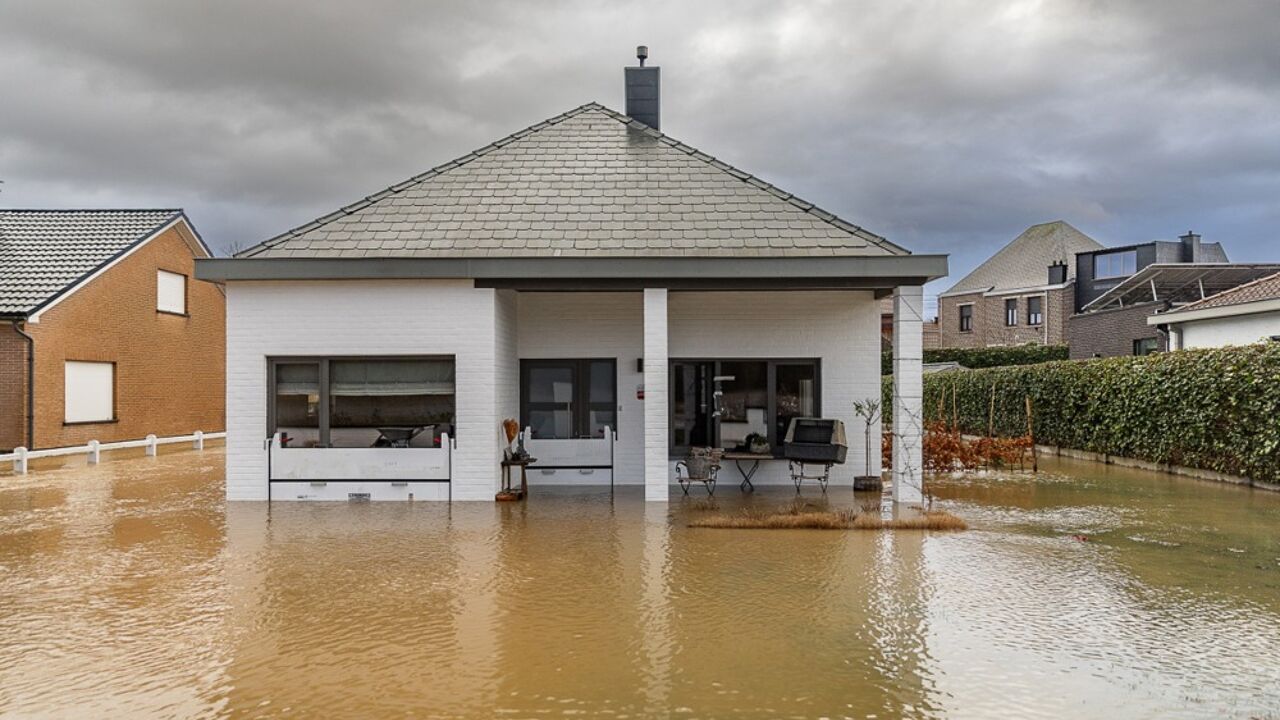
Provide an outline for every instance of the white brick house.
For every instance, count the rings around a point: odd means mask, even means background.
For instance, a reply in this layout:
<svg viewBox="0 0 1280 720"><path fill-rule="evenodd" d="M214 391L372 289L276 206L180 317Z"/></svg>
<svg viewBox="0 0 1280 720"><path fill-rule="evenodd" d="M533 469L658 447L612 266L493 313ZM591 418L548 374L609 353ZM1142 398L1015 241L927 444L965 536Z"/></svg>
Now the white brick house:
<svg viewBox="0 0 1280 720"><path fill-rule="evenodd" d="M849 430L849 460L833 470L832 485L851 485L869 451L878 473L880 447L866 448L851 402L880 396L880 315L876 298L894 295L898 433L895 498L919 500L919 427L922 284L946 273L946 257L911 255L900 247L658 132L656 116L635 111L647 124L592 103L552 118L230 258L201 261L198 276L227 283L227 493L229 500L346 499L355 493L377 499L491 500L500 486L504 419L517 419L537 463L530 470L530 484L644 484L647 499L665 502L674 478L673 462L695 444L733 448L754 432L778 448L791 418L812 415L843 420ZM786 462L764 461L754 482L790 482ZM723 486L740 478L731 464L720 472Z"/></svg>

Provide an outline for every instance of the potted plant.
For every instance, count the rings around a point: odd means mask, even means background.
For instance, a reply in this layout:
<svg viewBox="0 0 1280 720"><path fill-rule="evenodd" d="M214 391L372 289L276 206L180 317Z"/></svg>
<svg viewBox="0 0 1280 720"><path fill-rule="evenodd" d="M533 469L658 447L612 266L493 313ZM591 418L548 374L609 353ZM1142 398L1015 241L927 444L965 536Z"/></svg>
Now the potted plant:
<svg viewBox="0 0 1280 720"><path fill-rule="evenodd" d="M771 447L767 439L763 434L757 433L750 433L744 440L744 444L750 453L763 455L770 452Z"/></svg>
<svg viewBox="0 0 1280 720"><path fill-rule="evenodd" d="M863 419L865 426L865 474L854 478L854 491L873 491L882 489L882 477L872 474L872 462L871 441L873 424L879 420L881 413L881 400L874 398L853 402L854 414Z"/></svg>

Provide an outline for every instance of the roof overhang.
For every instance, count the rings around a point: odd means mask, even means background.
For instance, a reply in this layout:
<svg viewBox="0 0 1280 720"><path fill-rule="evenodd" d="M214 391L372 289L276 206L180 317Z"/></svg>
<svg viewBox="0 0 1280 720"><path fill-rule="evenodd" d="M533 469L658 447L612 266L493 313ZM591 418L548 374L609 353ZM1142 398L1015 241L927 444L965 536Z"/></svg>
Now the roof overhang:
<svg viewBox="0 0 1280 720"><path fill-rule="evenodd" d="M1194 302L1251 281L1280 271L1280 264L1212 263L1174 263L1170 264L1151 264L1114 286L1082 308L1086 312L1158 301L1179 304Z"/></svg>
<svg viewBox="0 0 1280 720"><path fill-rule="evenodd" d="M1190 308L1155 314L1147 318L1147 324L1153 326L1157 325L1181 323L1270 312L1280 312L1280 299L1268 299L1196 309Z"/></svg>
<svg viewBox="0 0 1280 720"><path fill-rule="evenodd" d="M947 275L947 255L887 255L879 256L688 257L576 257L412 258L211 258L196 261L196 278L218 282L261 281L422 279L471 279L477 286L534 290L582 290L663 287L674 289L730 289L769 288L780 289L886 289L901 285L919 285Z"/></svg>

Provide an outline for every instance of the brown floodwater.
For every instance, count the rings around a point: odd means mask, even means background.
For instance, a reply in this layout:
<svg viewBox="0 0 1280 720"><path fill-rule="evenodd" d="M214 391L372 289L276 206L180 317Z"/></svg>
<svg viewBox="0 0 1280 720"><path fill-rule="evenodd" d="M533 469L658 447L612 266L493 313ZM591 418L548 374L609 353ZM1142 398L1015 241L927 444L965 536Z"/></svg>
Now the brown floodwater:
<svg viewBox="0 0 1280 720"><path fill-rule="evenodd" d="M1043 472L935 481L940 505L968 519L973 529L959 533L690 529L695 503L645 504L640 490L538 489L526 504L225 504L222 495L222 450L114 460L89 469L75 460L21 477L0 474L0 715L72 717L654 717L1248 717L1280 714L1280 495L1086 463L1046 462ZM789 487L743 496L730 484L719 491L721 510L789 502ZM851 493L832 491L831 504L852 505Z"/></svg>

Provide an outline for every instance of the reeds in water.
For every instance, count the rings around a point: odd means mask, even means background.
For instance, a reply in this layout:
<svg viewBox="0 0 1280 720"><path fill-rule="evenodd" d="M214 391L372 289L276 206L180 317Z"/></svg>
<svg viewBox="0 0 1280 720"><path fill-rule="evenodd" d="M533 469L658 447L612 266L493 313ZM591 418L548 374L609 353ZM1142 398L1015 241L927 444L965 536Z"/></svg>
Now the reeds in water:
<svg viewBox="0 0 1280 720"><path fill-rule="evenodd" d="M781 508L769 511L751 508L732 515L718 514L699 517L689 523L689 527L704 528L755 529L884 530L938 530L943 531L966 530L968 526L963 519L945 511L925 511L915 516L896 518L884 518L877 512L853 509L816 509L806 503L798 501Z"/></svg>

